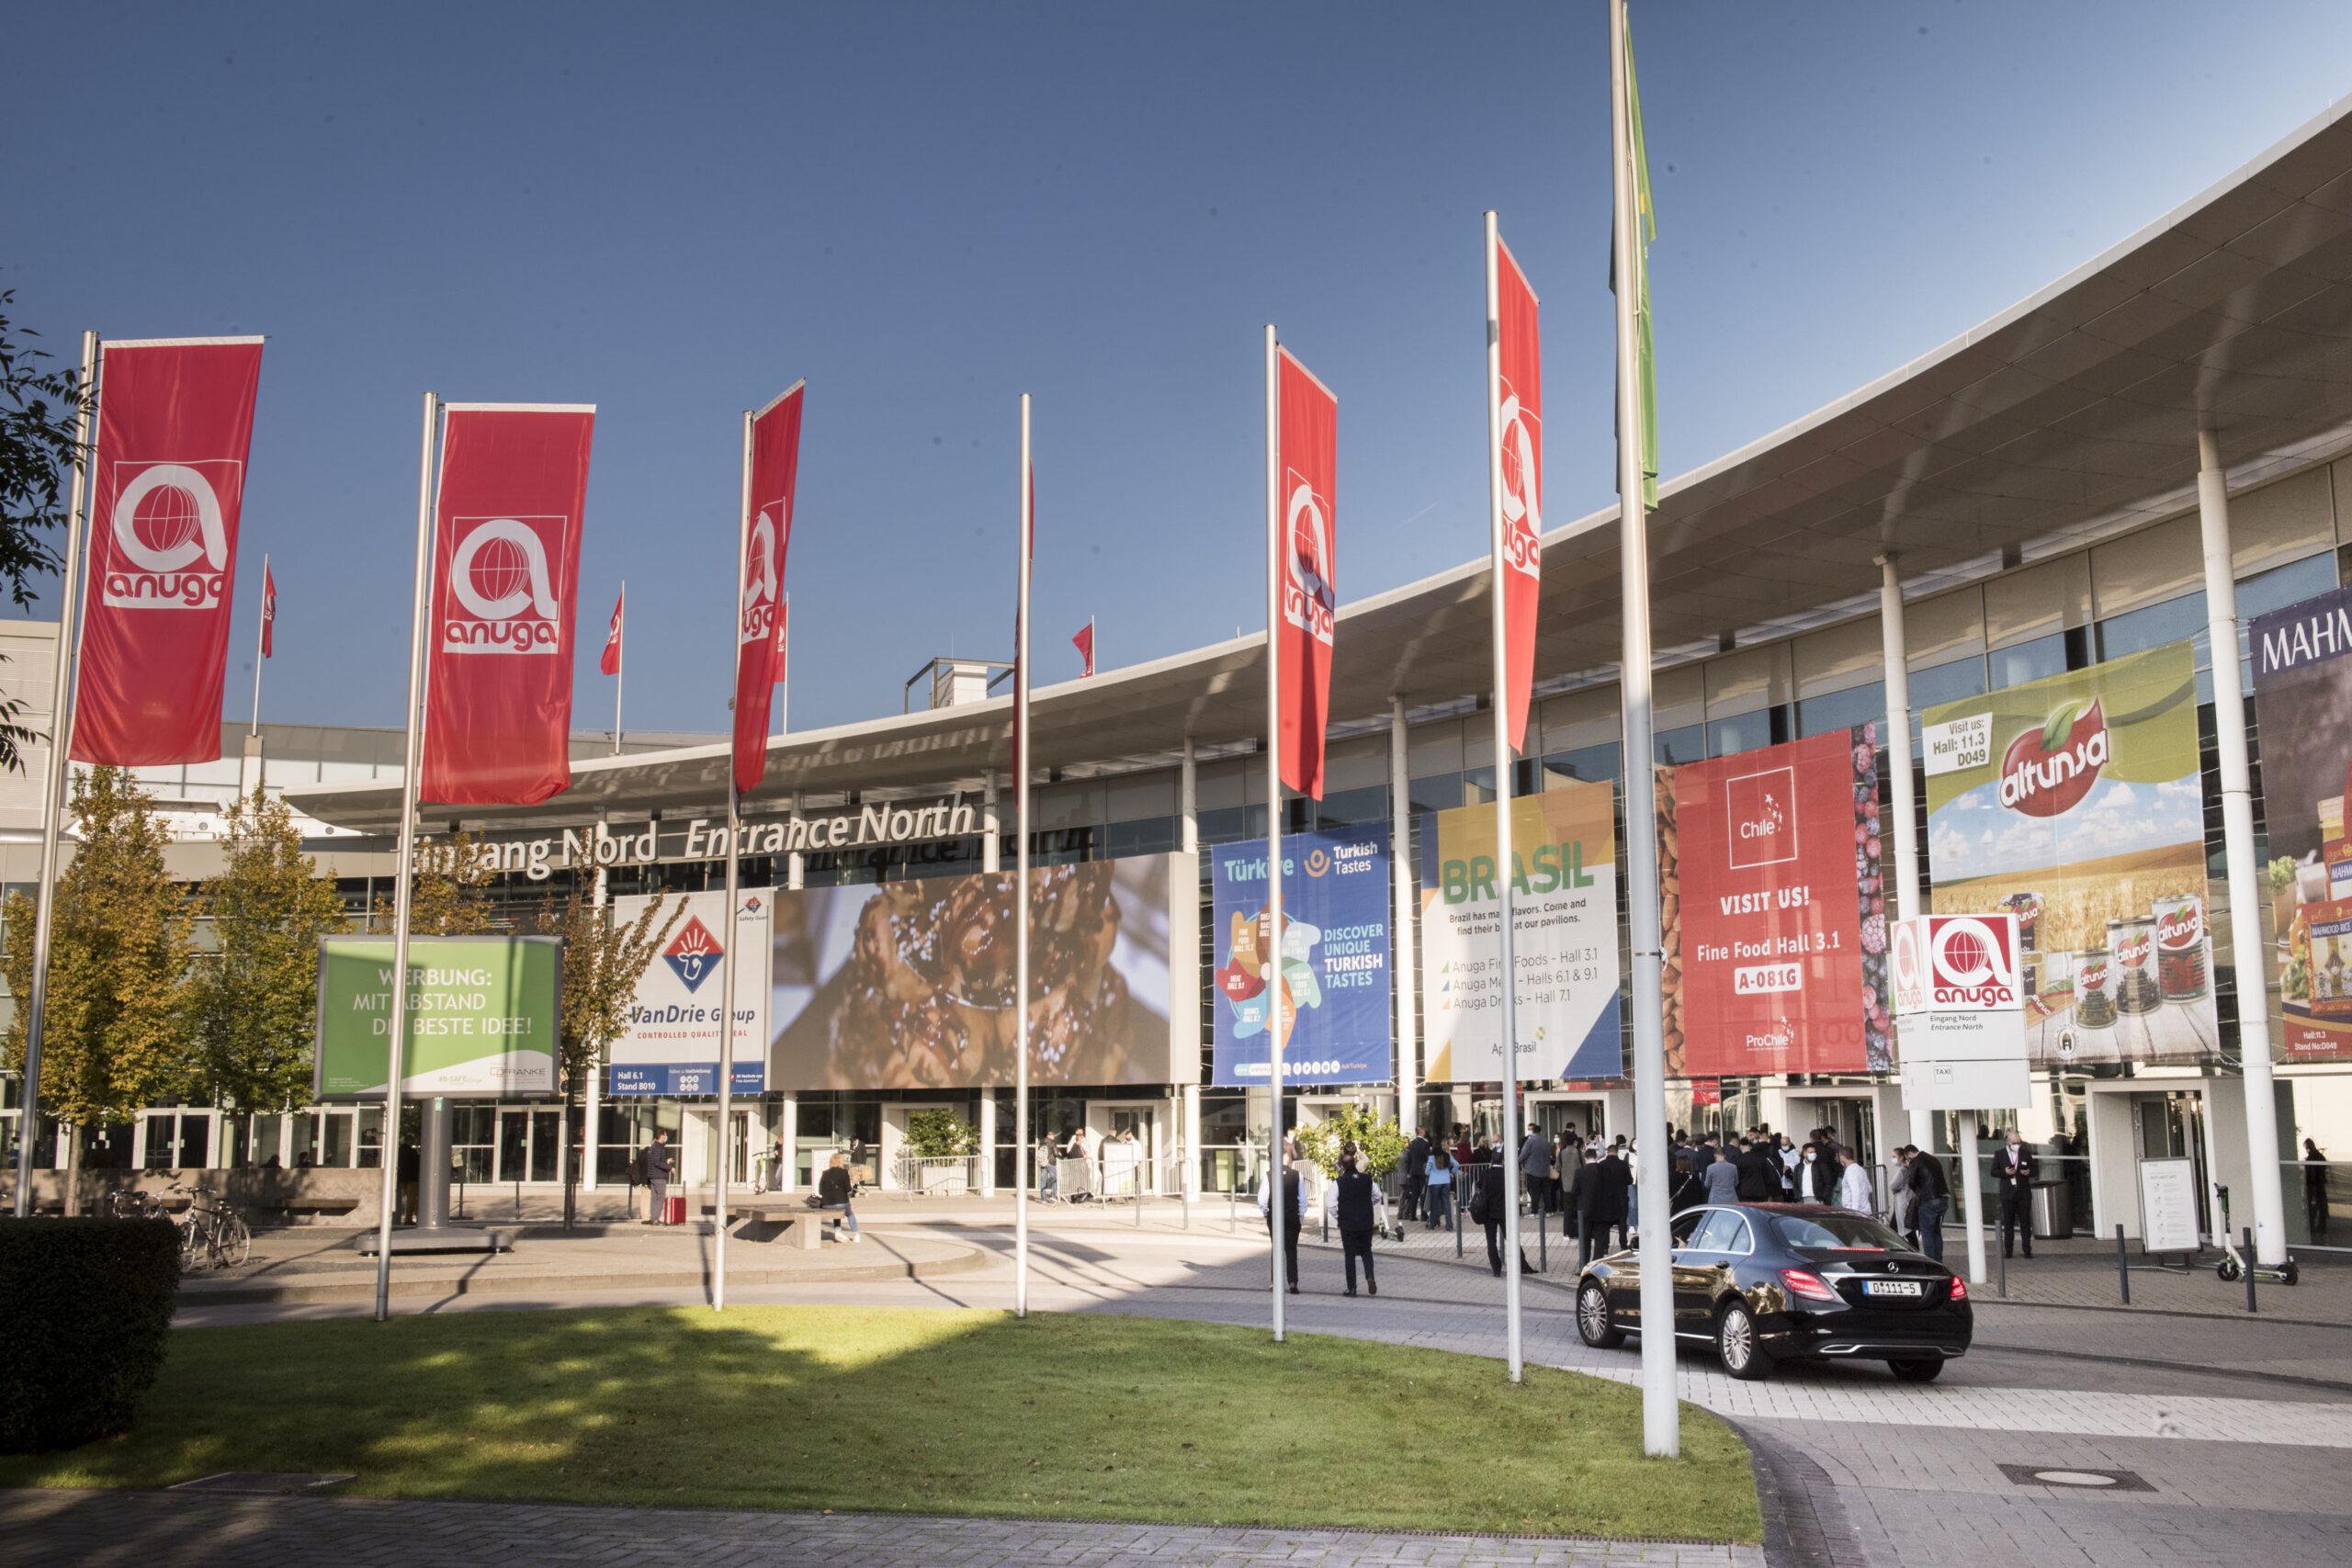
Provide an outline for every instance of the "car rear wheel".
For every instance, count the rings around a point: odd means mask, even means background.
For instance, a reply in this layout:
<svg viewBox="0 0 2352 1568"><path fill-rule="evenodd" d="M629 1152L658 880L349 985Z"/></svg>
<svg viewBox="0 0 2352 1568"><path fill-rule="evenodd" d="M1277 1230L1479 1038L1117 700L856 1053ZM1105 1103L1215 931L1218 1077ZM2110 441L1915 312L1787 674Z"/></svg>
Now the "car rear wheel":
<svg viewBox="0 0 2352 1568"><path fill-rule="evenodd" d="M1939 1357L1915 1359L1896 1360L1889 1362L1890 1370L1895 1378L1907 1382L1925 1383L1934 1382L1944 1369L1944 1360Z"/></svg>
<svg viewBox="0 0 2352 1568"><path fill-rule="evenodd" d="M1753 1314L1744 1303L1735 1300L1724 1307L1719 1319L1716 1338L1719 1358L1725 1371L1736 1379L1753 1381L1765 1377L1770 1370L1770 1356L1760 1344Z"/></svg>
<svg viewBox="0 0 2352 1568"><path fill-rule="evenodd" d="M1597 1348L1616 1348L1623 1345L1627 1336L1611 1325L1605 1292L1598 1283L1588 1281L1581 1288L1577 1296L1577 1314L1578 1331L1585 1345Z"/></svg>

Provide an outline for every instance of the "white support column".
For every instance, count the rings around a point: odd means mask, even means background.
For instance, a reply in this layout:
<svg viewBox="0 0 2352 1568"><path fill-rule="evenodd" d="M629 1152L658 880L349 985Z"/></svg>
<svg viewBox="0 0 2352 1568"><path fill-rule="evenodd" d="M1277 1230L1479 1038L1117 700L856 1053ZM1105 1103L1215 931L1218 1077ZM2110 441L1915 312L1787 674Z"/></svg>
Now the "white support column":
<svg viewBox="0 0 2352 1568"><path fill-rule="evenodd" d="M1898 919L1909 919L1926 913L1920 899L1915 798L1910 740L1910 708L1907 685L1907 638L1896 555L1891 551L1876 558L1883 570L1881 596L1886 728L1885 736L1890 774L1889 812L1893 819L1893 860L1887 890L1889 913ZM1906 1104L1909 1124L1908 1142L1933 1155L1933 1113Z"/></svg>
<svg viewBox="0 0 2352 1568"><path fill-rule="evenodd" d="M1408 1142L1417 1129L1418 1042L1415 1022L1418 976L1413 918L1414 891L1410 848L1408 741L1402 694L1391 695L1390 791L1394 882L1391 947L1395 998L1395 1081L1396 1085L1399 1125Z"/></svg>
<svg viewBox="0 0 2352 1568"><path fill-rule="evenodd" d="M1180 1168L1179 1187L1184 1198L1193 1199L1199 1195L1200 1147L1200 1085L1195 1081L1182 1086L1176 1154ZM1186 854L1197 854L1200 851L1197 800L1197 766L1193 739L1186 736L1180 774L1180 846Z"/></svg>
<svg viewBox="0 0 2352 1568"><path fill-rule="evenodd" d="M2254 844L2245 712L2238 666L2238 621L2225 472L2212 432L2199 432L2199 492L2224 836L2226 886L2231 913L2228 959L2235 970L2256 1251L2260 1263L2278 1264L2287 1257L2285 1213L2277 1131L2267 998L2268 971L2262 937L2262 894Z"/></svg>
<svg viewBox="0 0 2352 1568"><path fill-rule="evenodd" d="M1200 1085L1193 1083L1183 1086L1182 1103L1182 1118L1184 1130L1183 1164L1181 1183L1184 1197L1196 1200L1200 1195L1201 1147L1201 1114Z"/></svg>
<svg viewBox="0 0 2352 1568"><path fill-rule="evenodd" d="M779 1111L779 1141L782 1145L783 1161L777 1179L779 1191L791 1191L797 1189L797 1092L787 1091L782 1095Z"/></svg>
<svg viewBox="0 0 2352 1568"><path fill-rule="evenodd" d="M804 887L805 861L802 852L796 851L788 853L786 867L786 890L797 891ZM802 814L802 794L796 789L792 794L791 816L795 825L800 821Z"/></svg>
<svg viewBox="0 0 2352 1568"><path fill-rule="evenodd" d="M582 1168L577 1187L582 1191L596 1190L604 1062L592 1063L586 1075L582 1127L580 1141ZM594 876L593 906L601 911L609 906L608 867L599 863ZM600 845L606 837L607 812L600 807L594 836Z"/></svg>
<svg viewBox="0 0 2352 1568"><path fill-rule="evenodd" d="M996 1109L993 1088L983 1086L978 1090L978 1142L980 1154L978 1176L979 1191L983 1197L994 1197L996 1190Z"/></svg>
<svg viewBox="0 0 2352 1568"><path fill-rule="evenodd" d="M999 787L996 774L991 769L985 777L982 819L982 871L992 874L1001 869L1001 830L999 814Z"/></svg>

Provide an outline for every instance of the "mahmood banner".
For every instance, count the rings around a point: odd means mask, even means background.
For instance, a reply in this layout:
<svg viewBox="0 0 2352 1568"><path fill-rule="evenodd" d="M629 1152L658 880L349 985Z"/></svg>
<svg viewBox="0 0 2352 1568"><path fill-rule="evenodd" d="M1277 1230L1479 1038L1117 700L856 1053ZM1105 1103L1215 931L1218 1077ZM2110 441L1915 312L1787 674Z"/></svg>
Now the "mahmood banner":
<svg viewBox="0 0 2352 1568"><path fill-rule="evenodd" d="M1540 342L1537 299L1510 253L1498 237L1492 242L1500 372L1494 427L1499 443L1504 542L1504 600L1510 743L1522 750L1530 705L1540 594L1542 451Z"/></svg>
<svg viewBox="0 0 2352 1568"><path fill-rule="evenodd" d="M792 524L805 383L797 383L752 417L748 474L749 535L742 555L744 571L739 589L733 734L733 780L739 795L755 788L763 778L773 688L781 676L782 592Z"/></svg>
<svg viewBox="0 0 2352 1568"><path fill-rule="evenodd" d="M2205 920L2206 865L2194 657L2187 641L1991 694L1929 707L1922 716L1935 913L2016 912L2023 954L2029 1050L2036 1066L2211 1059L2219 1048Z"/></svg>
<svg viewBox="0 0 2352 1568"><path fill-rule="evenodd" d="M407 1053L401 1094L497 1097L551 1095L559 1092L561 945L557 938L508 936L410 937ZM314 1096L321 1100L382 1100L389 1076L394 940L387 937L324 937L320 942Z"/></svg>
<svg viewBox="0 0 2352 1568"><path fill-rule="evenodd" d="M223 676L232 604L236 545L264 339L242 338L112 342L104 345L85 613L71 750L74 761L129 766L213 761L220 758Z"/></svg>
<svg viewBox="0 0 2352 1568"><path fill-rule="evenodd" d="M1887 938L1873 725L1861 725L1808 739L1657 772L1667 1070L1668 1077L1890 1070L1894 1063L1886 980Z"/></svg>
<svg viewBox="0 0 2352 1568"><path fill-rule="evenodd" d="M1512 802L1512 902L1521 1079L1614 1078L1623 1073L1612 785L1605 782L1564 784ZM1422 823L1421 982L1428 1081L1499 1080L1504 1067L1500 1031L1500 888L1496 860L1495 811L1490 805L1467 807L1426 817Z"/></svg>
<svg viewBox="0 0 2352 1568"><path fill-rule="evenodd" d="M443 804L536 804L568 787L574 600L594 411L592 405L513 405L447 404L437 513L426 727L420 798Z"/></svg>
<svg viewBox="0 0 2352 1568"><path fill-rule="evenodd" d="M1278 519L1282 616L1276 629L1279 655L1279 764L1283 784L1319 801L1322 796L1325 741L1336 609L1336 397L1284 349L1279 351L1279 433L1281 513Z"/></svg>
<svg viewBox="0 0 2352 1568"><path fill-rule="evenodd" d="M1283 928L1278 964L1269 962L1267 857L1262 840L1221 846L1213 851L1213 919L1217 1000L1213 1032L1213 1081L1216 1087L1245 1087L1267 1082L1277 1019L1283 1037L1283 1073L1284 1084L1376 1083L1391 1080L1390 868L1386 825L1374 824L1283 836Z"/></svg>
<svg viewBox="0 0 2352 1568"><path fill-rule="evenodd" d="M608 1091L615 1095L714 1095L718 1089L726 895L722 890L684 895L685 914L639 980L628 1010L627 1032L611 1046ZM732 1093L764 1093L774 893L764 888L739 892L735 926L736 957ZM655 901L650 896L615 898L613 918L616 927L631 924Z"/></svg>
<svg viewBox="0 0 2352 1568"><path fill-rule="evenodd" d="M2352 843L2345 830L2344 800L2352 768L2352 591L2338 590L2256 619L2250 626L2256 694L2261 727L2261 774L2270 861L2265 885L2271 902L2282 1005L2280 1052L2288 1061L2352 1056ZM2251 995L2252 986L2241 979L2240 998Z"/></svg>

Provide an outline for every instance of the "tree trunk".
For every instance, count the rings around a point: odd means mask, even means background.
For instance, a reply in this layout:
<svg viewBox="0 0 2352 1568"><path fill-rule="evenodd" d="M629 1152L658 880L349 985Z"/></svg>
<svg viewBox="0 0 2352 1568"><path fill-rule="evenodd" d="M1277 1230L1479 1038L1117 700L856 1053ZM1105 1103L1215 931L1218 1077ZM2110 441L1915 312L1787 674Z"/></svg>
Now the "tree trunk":
<svg viewBox="0 0 2352 1568"><path fill-rule="evenodd" d="M62 1212L66 1217L75 1217L81 1214L81 1179L85 1155L85 1127L82 1122L71 1123L68 1137L68 1158L63 1189Z"/></svg>
<svg viewBox="0 0 2352 1568"><path fill-rule="evenodd" d="M565 1161L563 1207L563 1227L568 1232L574 1227L577 1190L582 1159L593 1157L594 1148L588 1138L588 1129L581 1126L580 1081L579 1077L568 1075L565 1082L563 1145ZM576 1140L572 1134L574 1128L580 1128L580 1135Z"/></svg>

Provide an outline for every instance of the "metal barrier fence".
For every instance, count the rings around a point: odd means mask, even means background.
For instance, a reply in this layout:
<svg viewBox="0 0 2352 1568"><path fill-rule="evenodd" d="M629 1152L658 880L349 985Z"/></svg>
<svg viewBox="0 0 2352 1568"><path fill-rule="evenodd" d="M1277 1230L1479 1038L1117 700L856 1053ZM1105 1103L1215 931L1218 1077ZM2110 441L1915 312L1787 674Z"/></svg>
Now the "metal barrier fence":
<svg viewBox="0 0 2352 1568"><path fill-rule="evenodd" d="M978 1155L945 1156L918 1156L901 1152L897 1157L892 1174L899 1195L910 1201L917 1197L962 1196L978 1190Z"/></svg>

